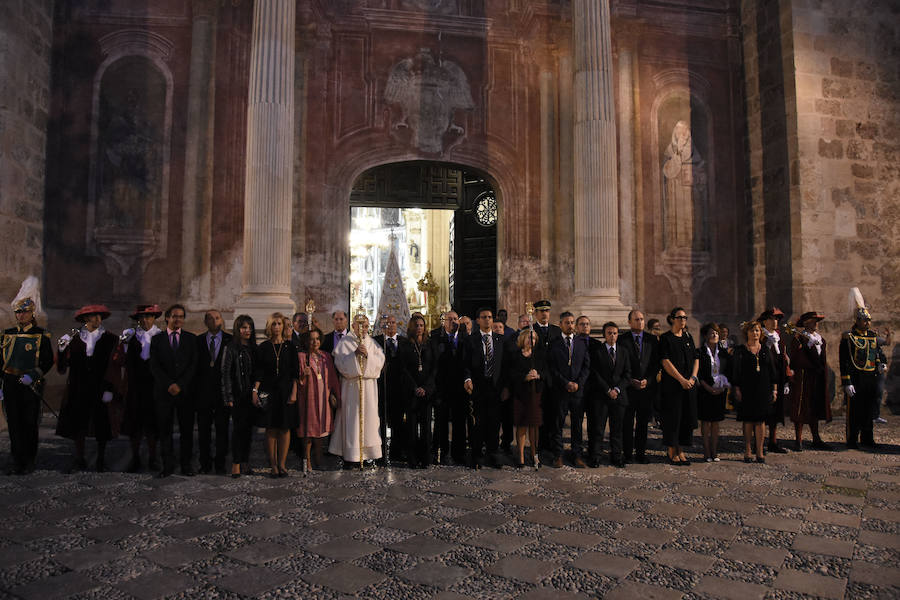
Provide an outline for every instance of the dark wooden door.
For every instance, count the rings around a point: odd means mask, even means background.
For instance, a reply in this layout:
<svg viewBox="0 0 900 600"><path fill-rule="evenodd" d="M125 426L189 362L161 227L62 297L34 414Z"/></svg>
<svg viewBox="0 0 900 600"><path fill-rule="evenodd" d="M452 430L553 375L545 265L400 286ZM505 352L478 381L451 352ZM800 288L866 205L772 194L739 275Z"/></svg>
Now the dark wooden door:
<svg viewBox="0 0 900 600"><path fill-rule="evenodd" d="M475 318L477 309L484 306L496 312L497 268L497 212L495 195L487 182L479 178L473 178L470 182L467 176L462 201L462 207L454 212L454 270L451 302L459 313Z"/></svg>

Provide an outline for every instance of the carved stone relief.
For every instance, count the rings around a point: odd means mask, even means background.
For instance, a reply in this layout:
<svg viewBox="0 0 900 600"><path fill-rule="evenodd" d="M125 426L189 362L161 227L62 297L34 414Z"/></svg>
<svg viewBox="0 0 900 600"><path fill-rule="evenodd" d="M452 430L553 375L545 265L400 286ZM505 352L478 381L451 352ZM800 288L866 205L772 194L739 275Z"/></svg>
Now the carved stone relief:
<svg viewBox="0 0 900 600"><path fill-rule="evenodd" d="M407 58L395 63L390 72L385 92L386 104L399 107L399 118L392 119L390 130L393 136L425 153L441 155L462 142L466 134L465 128L455 122L456 111L475 109L467 77L458 64L448 60L435 61L429 49L423 47L415 57Z"/></svg>
<svg viewBox="0 0 900 600"><path fill-rule="evenodd" d="M655 211L658 217L654 240L661 259L656 262L655 273L666 277L677 297L691 298L694 291L706 280L717 273L712 254L712 227L710 211L710 190L714 190L712 157L714 152L711 130L712 120L706 103L685 86L668 86L657 98L652 111L652 147L658 151L658 170L654 173Z"/></svg>

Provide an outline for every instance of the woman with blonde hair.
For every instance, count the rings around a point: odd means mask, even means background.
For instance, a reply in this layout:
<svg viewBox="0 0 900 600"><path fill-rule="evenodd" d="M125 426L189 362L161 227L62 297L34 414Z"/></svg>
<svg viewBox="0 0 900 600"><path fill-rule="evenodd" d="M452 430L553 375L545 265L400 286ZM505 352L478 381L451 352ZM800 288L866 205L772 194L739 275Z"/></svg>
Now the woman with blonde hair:
<svg viewBox="0 0 900 600"><path fill-rule="evenodd" d="M509 370L513 407L513 422L516 428L516 440L519 456L516 468L524 468L524 458L525 438L528 438L532 460L536 469L540 467L540 461L538 457L538 429L543 423L542 396L549 377L549 368L542 345L538 343L538 334L529 327L518 333L517 340L517 351L513 353Z"/></svg>
<svg viewBox="0 0 900 600"><path fill-rule="evenodd" d="M744 462L749 463L753 461L751 454L755 448L756 462L765 463L763 452L764 424L771 411L776 399L778 386L774 361L770 351L766 345L761 343L762 327L758 321L747 321L740 326L747 343L736 348L733 355L733 376L732 380L737 406L737 420L742 422L745 445Z"/></svg>
<svg viewBox="0 0 900 600"><path fill-rule="evenodd" d="M266 447L271 469L271 477L287 477L288 473L285 464L290 442L290 430L299 427L299 414L294 406L297 395L297 381L299 377L299 365L297 348L285 336L288 331L288 319L281 312L275 312L268 318L265 329L267 339L258 346L255 380L252 394L253 404L263 410L263 424L266 429Z"/></svg>

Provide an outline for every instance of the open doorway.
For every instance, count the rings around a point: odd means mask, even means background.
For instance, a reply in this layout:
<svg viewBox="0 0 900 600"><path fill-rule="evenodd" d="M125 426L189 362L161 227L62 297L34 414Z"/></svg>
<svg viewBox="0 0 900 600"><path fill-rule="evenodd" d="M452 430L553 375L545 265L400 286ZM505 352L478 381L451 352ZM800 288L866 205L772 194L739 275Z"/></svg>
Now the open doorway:
<svg viewBox="0 0 900 600"><path fill-rule="evenodd" d="M415 161L382 165L368 170L357 178L351 190L350 275L349 301L352 308L363 305L371 320L377 315L384 293L396 300L400 297L397 287L398 278L410 313L418 311L429 316L430 326L436 327L442 309L451 306L461 314L472 315L479 306L495 307L497 294L497 197L488 177L472 169L447 163ZM418 284L427 274L431 276L422 287ZM392 249L396 266L390 265ZM392 276L392 269L399 270L399 277ZM430 284L430 291L421 290Z"/></svg>

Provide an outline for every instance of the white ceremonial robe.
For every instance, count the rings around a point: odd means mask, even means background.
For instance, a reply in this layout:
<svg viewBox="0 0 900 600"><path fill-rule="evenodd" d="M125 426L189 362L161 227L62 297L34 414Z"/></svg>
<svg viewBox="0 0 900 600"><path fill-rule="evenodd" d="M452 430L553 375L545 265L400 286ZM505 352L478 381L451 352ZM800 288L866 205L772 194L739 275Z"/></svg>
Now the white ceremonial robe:
<svg viewBox="0 0 900 600"><path fill-rule="evenodd" d="M356 352L359 342L355 334L349 333L343 337L333 352L335 366L341 377L341 404L336 412L333 432L329 446L329 452L336 455L341 455L346 462L357 462L365 460L382 458L381 440L379 432L378 397L377 381L385 361L384 353L377 343L368 335L362 342L368 353L365 363L365 369L362 373ZM362 420L360 413L360 388L362 392ZM362 439L360 439L360 425L362 421Z"/></svg>

